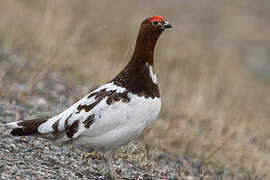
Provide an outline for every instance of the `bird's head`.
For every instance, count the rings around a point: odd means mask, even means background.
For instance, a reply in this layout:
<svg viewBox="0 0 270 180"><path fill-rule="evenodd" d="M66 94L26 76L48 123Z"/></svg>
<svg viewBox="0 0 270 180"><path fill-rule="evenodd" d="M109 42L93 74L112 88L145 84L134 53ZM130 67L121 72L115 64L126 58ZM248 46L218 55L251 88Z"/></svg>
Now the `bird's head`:
<svg viewBox="0 0 270 180"><path fill-rule="evenodd" d="M165 29L172 28L172 25L167 22L164 17L160 16L154 16L146 19L142 22L140 30L140 33L147 35L155 35L159 36Z"/></svg>
<svg viewBox="0 0 270 180"><path fill-rule="evenodd" d="M149 65L153 65L153 63L154 49L157 41L160 35L165 29L172 28L172 25L167 22L164 17L160 16L154 16L146 19L142 22L140 28L136 43L135 49L132 58L132 60L136 62L136 61L140 60L142 62L141 60L148 61Z"/></svg>

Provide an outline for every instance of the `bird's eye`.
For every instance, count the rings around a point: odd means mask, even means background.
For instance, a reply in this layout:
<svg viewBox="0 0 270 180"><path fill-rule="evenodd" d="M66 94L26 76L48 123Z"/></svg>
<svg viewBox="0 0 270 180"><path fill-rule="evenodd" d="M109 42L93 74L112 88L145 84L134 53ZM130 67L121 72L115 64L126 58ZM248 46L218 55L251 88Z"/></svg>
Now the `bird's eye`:
<svg viewBox="0 0 270 180"><path fill-rule="evenodd" d="M151 23L155 26L159 25L159 22L158 21L154 21Z"/></svg>

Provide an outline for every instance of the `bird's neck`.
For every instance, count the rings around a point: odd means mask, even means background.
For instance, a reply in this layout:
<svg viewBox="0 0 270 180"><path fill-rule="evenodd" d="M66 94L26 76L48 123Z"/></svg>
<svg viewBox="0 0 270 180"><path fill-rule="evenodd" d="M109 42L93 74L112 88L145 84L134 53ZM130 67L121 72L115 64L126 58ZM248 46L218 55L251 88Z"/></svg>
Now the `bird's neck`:
<svg viewBox="0 0 270 180"><path fill-rule="evenodd" d="M122 71L112 80L115 84L125 88L129 91L139 96L149 97L153 98L160 97L159 90L157 83L153 81L152 76L151 78L151 73L153 73L154 59L154 50L156 42L158 37L150 36L146 36L139 34L137 39L135 48L134 52L130 61Z"/></svg>
<svg viewBox="0 0 270 180"><path fill-rule="evenodd" d="M143 63L143 64L147 63L153 67L154 65L154 51L157 40L157 37L153 36L148 36L144 34L140 33L139 32L136 43L134 52L132 56L131 61L133 63Z"/></svg>

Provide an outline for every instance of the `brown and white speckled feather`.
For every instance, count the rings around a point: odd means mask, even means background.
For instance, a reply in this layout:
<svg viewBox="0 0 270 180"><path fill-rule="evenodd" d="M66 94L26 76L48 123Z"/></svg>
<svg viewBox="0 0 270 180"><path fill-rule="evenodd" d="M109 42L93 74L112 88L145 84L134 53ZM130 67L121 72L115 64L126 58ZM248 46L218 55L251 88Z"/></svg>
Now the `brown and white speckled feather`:
<svg viewBox="0 0 270 180"><path fill-rule="evenodd" d="M48 120L26 120L6 124L13 129L11 133L18 136L25 135L35 135L54 140L56 143L68 141L76 138L80 135L84 133L84 135L93 137L101 135L123 125L126 122L122 120L121 116L128 112L126 109L130 108L134 109L134 114L137 113L136 108L145 108L145 101L153 101L153 107L156 108L156 113L154 113L152 118L148 118L152 121L158 114L160 107L160 98L148 95L141 92L137 95L127 91L127 89L114 84L116 82L110 82L98 88L89 94L60 114ZM99 126L94 123L103 124L103 128L98 128L102 131L97 132L91 128L93 126L97 128ZM141 123L143 123L142 128L138 131L140 132L144 129L148 119ZM107 115L110 122L108 128L104 122L107 122ZM149 106L150 110L150 114L152 114L153 108ZM143 99L136 106L136 103L139 99ZM101 149L105 148L106 144L100 146ZM120 144L124 144L127 142L125 141ZM146 64L146 68L150 69ZM112 120L115 118L119 120ZM85 130L91 131L90 133ZM103 133L102 129L105 129ZM148 71L150 77L150 72ZM96 146L98 146L95 142Z"/></svg>
<svg viewBox="0 0 270 180"><path fill-rule="evenodd" d="M99 116L101 119L101 112L99 111L104 111L104 107L112 105L116 102L127 103L131 100L128 96L128 92L124 88L114 85L114 83L108 83L93 91L76 103L66 110L60 114L50 119L46 120L41 119L29 120L20 121L6 124L13 129L11 133L18 136L25 135L30 135L39 134L40 136L44 135L44 137L54 139L58 142L63 142L77 137L84 131L89 128L94 122L95 116Z"/></svg>

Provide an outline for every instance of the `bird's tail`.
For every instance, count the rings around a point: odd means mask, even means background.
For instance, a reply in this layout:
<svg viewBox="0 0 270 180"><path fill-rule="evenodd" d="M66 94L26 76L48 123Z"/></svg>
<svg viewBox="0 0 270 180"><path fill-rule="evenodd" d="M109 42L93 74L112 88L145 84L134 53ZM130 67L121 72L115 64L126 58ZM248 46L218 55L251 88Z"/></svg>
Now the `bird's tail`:
<svg viewBox="0 0 270 180"><path fill-rule="evenodd" d="M24 120L16 122L7 123L6 125L7 127L12 129L11 134L14 136L18 136L35 135L40 134L38 130L38 127L42 124L48 120L46 119L33 119L31 120Z"/></svg>

